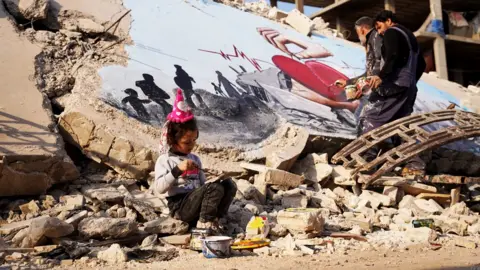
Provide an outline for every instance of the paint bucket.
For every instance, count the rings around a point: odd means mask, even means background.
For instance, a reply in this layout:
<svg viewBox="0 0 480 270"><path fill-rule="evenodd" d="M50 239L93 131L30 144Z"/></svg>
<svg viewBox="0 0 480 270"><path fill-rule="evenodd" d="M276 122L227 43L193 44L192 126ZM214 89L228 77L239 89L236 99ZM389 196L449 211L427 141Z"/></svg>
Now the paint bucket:
<svg viewBox="0 0 480 270"><path fill-rule="evenodd" d="M189 245L191 250L200 251L202 251L202 249L203 243L202 245L203 239L204 239L210 235L211 235L211 230L207 229L203 229L194 228L191 232L190 245Z"/></svg>
<svg viewBox="0 0 480 270"><path fill-rule="evenodd" d="M352 101L350 100L354 100L358 97L356 95L357 91L357 87L354 85L349 85L345 87L345 91L347 99L347 100Z"/></svg>
<svg viewBox="0 0 480 270"><path fill-rule="evenodd" d="M231 248L232 238L225 236L208 236L202 240L202 252L205 258L225 258L230 257L231 253Z"/></svg>

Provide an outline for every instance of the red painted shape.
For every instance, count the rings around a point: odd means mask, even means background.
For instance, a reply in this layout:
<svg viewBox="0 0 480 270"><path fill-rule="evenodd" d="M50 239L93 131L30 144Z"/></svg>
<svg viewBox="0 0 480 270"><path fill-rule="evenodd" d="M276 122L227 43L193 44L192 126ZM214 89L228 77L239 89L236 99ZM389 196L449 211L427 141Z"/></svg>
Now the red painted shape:
<svg viewBox="0 0 480 270"><path fill-rule="evenodd" d="M334 82L339 79L349 79L345 75L334 69L322 63L315 61L308 61L304 64L288 57L278 55L272 57L273 63L281 70L287 74L293 79L310 89L327 98L337 101L344 101L346 100L342 92L343 90L333 85Z"/></svg>
<svg viewBox="0 0 480 270"><path fill-rule="evenodd" d="M234 54L227 54L220 50L220 52L206 50L200 49L198 50L205 52L221 55L224 59L231 61L231 57L237 58L240 57L243 59L245 59L251 63L258 71L261 71L262 70L260 65L257 61L257 60L260 61L259 59L252 59L248 57L245 53L237 49L235 45L233 45L234 50Z"/></svg>
<svg viewBox="0 0 480 270"><path fill-rule="evenodd" d="M199 169L196 169L192 170L186 171L181 175L183 176L194 175L198 175L199 173Z"/></svg>

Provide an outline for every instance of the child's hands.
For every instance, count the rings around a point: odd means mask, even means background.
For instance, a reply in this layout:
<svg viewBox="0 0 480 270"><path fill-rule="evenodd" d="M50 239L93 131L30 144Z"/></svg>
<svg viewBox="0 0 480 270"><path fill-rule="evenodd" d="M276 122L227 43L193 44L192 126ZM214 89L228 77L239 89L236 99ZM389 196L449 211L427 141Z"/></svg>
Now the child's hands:
<svg viewBox="0 0 480 270"><path fill-rule="evenodd" d="M183 172L196 169L198 168L198 164L196 164L193 160L187 159L177 165L179 169Z"/></svg>

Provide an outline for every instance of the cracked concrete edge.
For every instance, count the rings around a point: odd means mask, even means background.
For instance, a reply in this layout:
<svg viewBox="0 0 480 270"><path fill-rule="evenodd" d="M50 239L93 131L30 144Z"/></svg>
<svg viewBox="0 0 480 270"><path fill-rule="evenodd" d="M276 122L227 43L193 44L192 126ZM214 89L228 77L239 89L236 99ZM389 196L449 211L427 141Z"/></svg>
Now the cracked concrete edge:
<svg viewBox="0 0 480 270"><path fill-rule="evenodd" d="M96 125L92 120L85 115L79 112L72 111L70 112L64 112L60 117L59 123L60 131L66 140L74 145L84 153L89 158L99 163L102 163L112 168L118 173L128 178L145 179L154 168L155 160L158 155L149 149L130 140L114 135L104 127L100 125Z"/></svg>

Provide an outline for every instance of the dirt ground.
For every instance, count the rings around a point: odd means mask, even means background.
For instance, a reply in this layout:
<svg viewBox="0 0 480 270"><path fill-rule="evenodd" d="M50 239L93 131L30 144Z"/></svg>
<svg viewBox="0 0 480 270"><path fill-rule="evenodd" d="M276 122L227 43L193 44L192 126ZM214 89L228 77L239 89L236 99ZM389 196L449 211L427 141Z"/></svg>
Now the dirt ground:
<svg viewBox="0 0 480 270"><path fill-rule="evenodd" d="M362 269L480 269L480 249L468 249L457 247L449 247L434 251L422 246L412 246L408 250L400 251L363 251L345 255L331 254L319 254L310 256L296 257L264 257L255 255L225 259L206 259L200 254L183 255L169 262L156 262L147 264L135 262L131 262L121 265L104 265L100 263L89 263L82 265L76 264L68 268L64 267L60 267L55 269L100 269L104 270L135 269L226 269L230 270L237 269L261 269L265 270L290 269L353 269L357 270Z"/></svg>

